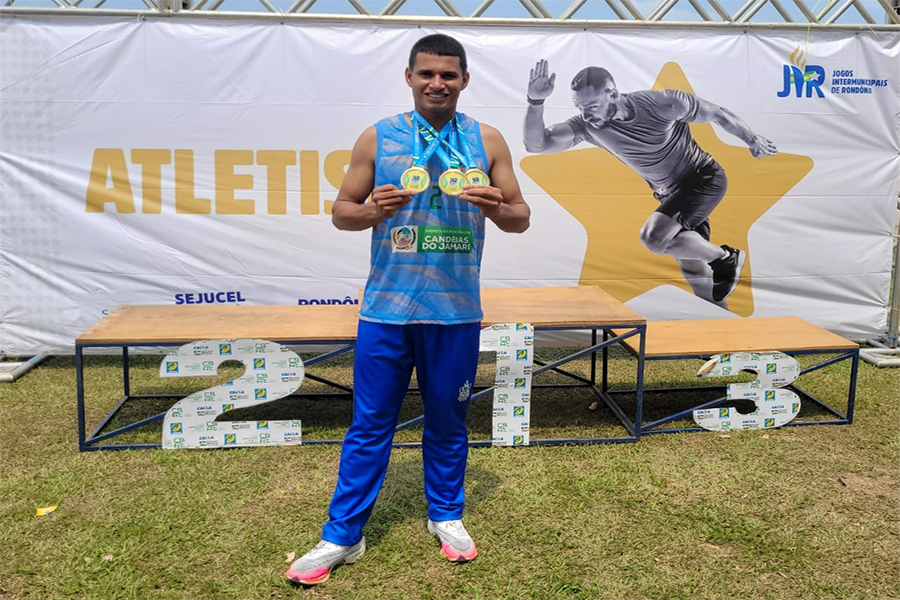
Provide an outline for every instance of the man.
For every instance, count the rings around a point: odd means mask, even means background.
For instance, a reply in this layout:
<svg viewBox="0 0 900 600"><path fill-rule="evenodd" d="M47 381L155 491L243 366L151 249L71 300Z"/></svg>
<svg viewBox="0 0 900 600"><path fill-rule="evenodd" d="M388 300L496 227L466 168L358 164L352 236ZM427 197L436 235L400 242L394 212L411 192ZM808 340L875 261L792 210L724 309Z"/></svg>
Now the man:
<svg viewBox="0 0 900 600"><path fill-rule="evenodd" d="M529 226L530 214L514 174L510 152L499 131L457 112L458 97L469 81L465 52L457 40L438 33L421 39L412 48L405 76L413 95L415 111L384 119L362 133L352 152L350 164L333 209L333 222L340 230L372 230L371 268L361 304L354 370L354 418L343 445L336 488L319 544L290 567L285 576L292 581L308 585L324 582L336 565L355 562L366 551L362 529L369 517L385 475L398 415L414 366L424 402L423 463L428 515L427 529L440 540L442 554L455 563L475 559L477 548L461 522L464 500L463 486L468 447L466 417L478 359L481 317L479 276L486 217L506 232L522 232ZM430 182L439 182L448 169L460 166L453 162L467 161L467 175L477 173L490 179L489 185L467 185L442 194L439 187L423 183L420 170L415 182L404 173L424 169ZM401 181L416 189L400 189Z"/></svg>
<svg viewBox="0 0 900 600"><path fill-rule="evenodd" d="M735 113L691 94L676 90L641 91L625 94L619 92L610 73L601 67L586 67L575 76L571 84L574 103L580 114L546 129L543 118L543 104L554 88L555 74L549 74L547 60L540 60L531 71L527 99L529 104L524 124L524 144L528 152L547 153L565 151L584 141L603 148L641 175L651 187L660 206L645 222L640 233L641 243L651 252L672 256L697 296L727 309L726 299L735 290L746 255L744 251L725 245L719 247L710 243L709 216L726 193L727 181L724 171L713 158L699 147L691 135L689 123L713 122L746 143L754 158L774 155L778 151L771 141L755 133Z"/></svg>

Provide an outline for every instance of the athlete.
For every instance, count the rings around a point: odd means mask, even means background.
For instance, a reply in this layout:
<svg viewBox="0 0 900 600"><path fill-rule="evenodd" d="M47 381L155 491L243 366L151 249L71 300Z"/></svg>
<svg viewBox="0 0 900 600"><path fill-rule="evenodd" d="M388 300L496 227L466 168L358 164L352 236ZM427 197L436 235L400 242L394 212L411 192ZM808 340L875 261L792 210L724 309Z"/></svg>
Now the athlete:
<svg viewBox="0 0 900 600"><path fill-rule="evenodd" d="M384 119L362 133L352 151L349 168L333 208L333 222L338 229L354 231L372 229L371 267L361 303L354 367L354 417L343 444L337 484L319 544L288 568L287 579L307 586L325 581L335 566L356 561L366 551L362 530L370 515L385 475L400 407L415 367L424 405L423 459L425 496L428 502L427 530L439 539L443 556L456 563L475 559L477 548L462 523L468 440L465 422L478 360L481 313L479 277L486 217L505 232L524 232L531 218L514 173L509 148L498 131L456 111L459 94L469 83L465 51L459 41L440 33L420 39L411 50L405 78L412 91L415 110ZM438 184L452 157L468 161L467 168L489 177L479 185L466 185L458 196L442 192ZM405 173L414 165L423 167L433 185L422 190L400 188ZM446 142L436 143L429 158L428 147L444 133Z"/></svg>
<svg viewBox="0 0 900 600"><path fill-rule="evenodd" d="M727 180L724 170L710 155L699 147L691 135L689 123L714 122L746 144L754 158L776 155L777 149L771 141L753 132L745 122L729 110L686 92L676 90L619 92L611 74L605 69L594 66L583 69L572 80L571 87L574 103L580 114L547 128L543 122L543 104L554 88L556 74L549 74L548 61L540 60L531 71L527 97L529 103L524 124L524 142L527 152L550 153L568 150L583 141L605 149L636 172L647 181L660 205L646 220L640 232L640 241L650 252L673 256L696 296L727 309L726 299L736 288L746 256L745 251L725 245L720 247L710 243L709 216L726 193Z"/></svg>

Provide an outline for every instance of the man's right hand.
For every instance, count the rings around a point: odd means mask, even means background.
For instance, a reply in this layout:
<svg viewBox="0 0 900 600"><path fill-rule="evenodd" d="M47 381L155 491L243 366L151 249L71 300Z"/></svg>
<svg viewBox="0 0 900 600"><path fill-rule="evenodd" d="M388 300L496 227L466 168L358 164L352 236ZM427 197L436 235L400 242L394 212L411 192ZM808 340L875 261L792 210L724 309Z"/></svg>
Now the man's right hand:
<svg viewBox="0 0 900 600"><path fill-rule="evenodd" d="M553 92L555 81L555 73L548 75L548 60L542 59L536 63L535 67L531 69L527 94L529 99L536 100L542 100L546 98Z"/></svg>
<svg viewBox="0 0 900 600"><path fill-rule="evenodd" d="M408 189L401 189L392 184L384 184L373 189L371 201L380 220L385 220L394 216L399 209L409 203L418 192Z"/></svg>

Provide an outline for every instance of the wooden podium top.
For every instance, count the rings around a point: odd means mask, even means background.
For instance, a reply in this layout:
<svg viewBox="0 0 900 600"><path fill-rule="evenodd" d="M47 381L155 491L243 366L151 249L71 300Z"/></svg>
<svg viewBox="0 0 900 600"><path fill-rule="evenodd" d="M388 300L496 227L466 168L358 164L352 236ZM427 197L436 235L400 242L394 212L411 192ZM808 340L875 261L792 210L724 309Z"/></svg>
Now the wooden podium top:
<svg viewBox="0 0 900 600"><path fill-rule="evenodd" d="M723 353L776 351L849 350L858 348L857 344L797 317L755 317L747 318L670 321L656 321L647 323L645 356L649 358L673 356L709 355ZM638 351L639 340L634 336L624 341L634 352Z"/></svg>
<svg viewBox="0 0 900 600"><path fill-rule="evenodd" d="M280 305L264 306L216 305L122 305L76 339L76 344L125 344L186 343L198 340L252 338L274 341L317 342L355 341L358 317L358 305ZM485 326L501 322L521 322L545 327L554 326L574 329L594 325L636 325L645 323L643 318L598 287L577 287L513 288L491 288L481 290Z"/></svg>
<svg viewBox="0 0 900 600"><path fill-rule="evenodd" d="M261 339L271 341L352 341L356 338L357 305L323 305L301 306L280 305L266 306L218 305L122 305L76 339L76 344L161 343L185 343L209 339Z"/></svg>
<svg viewBox="0 0 900 600"><path fill-rule="evenodd" d="M637 325L646 323L644 318L595 285L572 287L492 288L482 289L483 325L510 322L529 323L535 326L549 327L554 326L577 329L581 326L616 324Z"/></svg>

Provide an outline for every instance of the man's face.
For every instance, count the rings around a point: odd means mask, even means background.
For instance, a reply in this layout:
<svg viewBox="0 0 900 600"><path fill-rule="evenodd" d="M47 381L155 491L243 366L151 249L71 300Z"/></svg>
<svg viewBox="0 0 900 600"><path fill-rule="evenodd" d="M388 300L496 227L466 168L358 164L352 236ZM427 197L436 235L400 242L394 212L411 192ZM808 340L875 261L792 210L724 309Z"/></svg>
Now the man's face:
<svg viewBox="0 0 900 600"><path fill-rule="evenodd" d="M417 53L412 69L406 68L406 81L413 91L414 103L417 110L421 113L439 114L455 112L460 92L467 86L469 79L468 73L463 74L460 65L459 58L454 56L440 56L422 53Z"/></svg>
<svg viewBox="0 0 900 600"><path fill-rule="evenodd" d="M616 113L619 95L614 82L608 81L601 87L587 86L575 92L573 96L575 105L579 110L585 121L594 128L602 128L609 122Z"/></svg>

